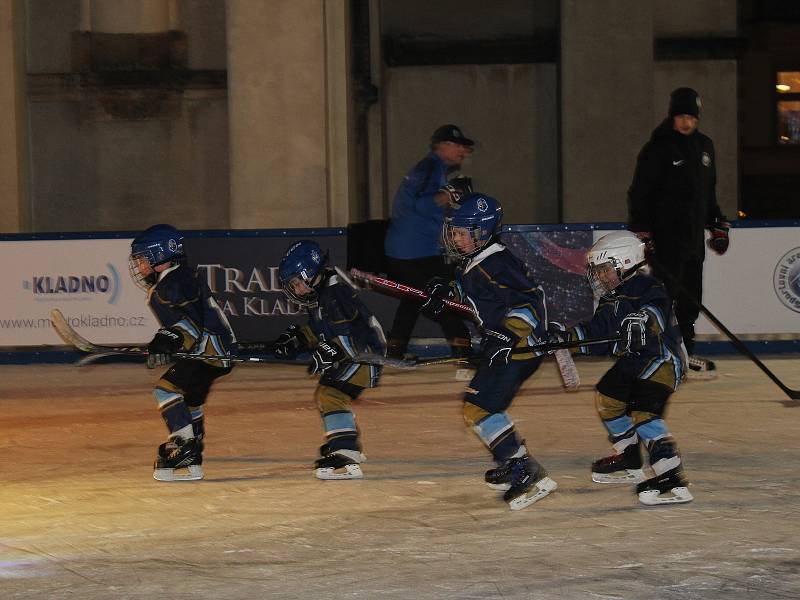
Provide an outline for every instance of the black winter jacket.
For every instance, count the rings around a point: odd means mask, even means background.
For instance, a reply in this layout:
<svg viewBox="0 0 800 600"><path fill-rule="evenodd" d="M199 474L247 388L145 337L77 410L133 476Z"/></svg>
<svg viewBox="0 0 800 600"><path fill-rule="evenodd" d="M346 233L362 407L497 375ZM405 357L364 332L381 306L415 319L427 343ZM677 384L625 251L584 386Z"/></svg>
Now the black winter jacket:
<svg viewBox="0 0 800 600"><path fill-rule="evenodd" d="M673 130L672 119L667 118L656 128L638 156L634 178L628 193L629 227L632 231L649 231L653 236L657 255L688 260L703 260L705 255L704 228L709 227L717 220L724 220L716 199L716 177L715 154L712 139L696 130L690 137Z"/></svg>

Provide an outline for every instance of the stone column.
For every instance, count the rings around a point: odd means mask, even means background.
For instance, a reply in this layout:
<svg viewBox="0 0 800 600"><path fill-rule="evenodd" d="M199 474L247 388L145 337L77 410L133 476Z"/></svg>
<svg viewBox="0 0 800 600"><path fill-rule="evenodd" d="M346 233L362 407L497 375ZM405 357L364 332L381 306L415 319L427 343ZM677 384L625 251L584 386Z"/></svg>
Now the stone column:
<svg viewBox="0 0 800 600"><path fill-rule="evenodd" d="M348 140L351 126L349 114L347 0L229 0L227 6L231 206L231 228L312 227L345 225L348 219L351 189L348 179L351 161Z"/></svg>
<svg viewBox="0 0 800 600"><path fill-rule="evenodd" d="M561 0L560 104L561 108L562 212L564 222L626 221L627 216L626 193L631 181L638 153L653 128L653 3L636 0Z"/></svg>
<svg viewBox="0 0 800 600"><path fill-rule="evenodd" d="M31 226L31 213L28 195L28 153L26 95L24 33L24 0L11 0L6 2L0 2L0 80L5 83L0 88L0 232L13 233L29 231Z"/></svg>

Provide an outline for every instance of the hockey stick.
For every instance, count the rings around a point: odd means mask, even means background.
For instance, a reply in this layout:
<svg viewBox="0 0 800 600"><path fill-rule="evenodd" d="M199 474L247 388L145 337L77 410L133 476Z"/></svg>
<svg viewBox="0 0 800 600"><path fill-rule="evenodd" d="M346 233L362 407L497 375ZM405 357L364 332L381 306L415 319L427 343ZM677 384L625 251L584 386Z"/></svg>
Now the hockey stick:
<svg viewBox="0 0 800 600"><path fill-rule="evenodd" d="M676 277L666 270L651 256L648 261L661 273L666 276L679 292L700 310L720 331L726 335L737 350L752 361L790 398L794 400L800 400L800 390L794 390L785 385L772 371L768 369L761 360L704 305L690 294L685 287Z"/></svg>
<svg viewBox="0 0 800 600"><path fill-rule="evenodd" d="M147 347L137 345L115 346L99 345L89 341L78 333L75 329L71 327L66 319L59 309L52 309L50 315L51 324L61 339L71 346L88 353L103 353L107 355L147 353ZM274 342L240 342L236 344L238 349L248 352L258 352L271 353L274 347Z"/></svg>
<svg viewBox="0 0 800 600"><path fill-rule="evenodd" d="M401 369L413 369L422 367L453 363L476 364L468 358L452 356L428 359L409 360L392 358L372 353L359 353L354 357L355 362L367 363ZM538 351L546 352L579 347L620 342L626 340L621 335L616 337L598 338L557 342L550 342L527 347L519 347L511 350L511 354L520 354Z"/></svg>
<svg viewBox="0 0 800 600"><path fill-rule="evenodd" d="M395 292L402 295L416 298L423 301L428 299L428 295L422 290L369 273L351 268L350 273L352 277L365 283L368 288L373 286L379 289ZM566 391L576 390L580 384L580 377L570 352L559 350L553 353ZM475 321L479 322L478 316L471 306L446 299L442 299L445 306ZM484 330L489 336L497 337L503 335L489 330Z"/></svg>
<svg viewBox="0 0 800 600"><path fill-rule="evenodd" d="M149 354L146 346L113 346L99 345L89 341L71 327L59 309L52 309L50 315L51 324L61 339L69 345L88 354L75 363L80 366L84 366L102 358L115 355L140 356L145 357ZM203 355L181 352L172 354L176 358L192 360L224 360L234 363L305 364L294 361L286 361L274 358L209 355ZM245 349L249 349L271 351L273 343L258 343L244 344Z"/></svg>

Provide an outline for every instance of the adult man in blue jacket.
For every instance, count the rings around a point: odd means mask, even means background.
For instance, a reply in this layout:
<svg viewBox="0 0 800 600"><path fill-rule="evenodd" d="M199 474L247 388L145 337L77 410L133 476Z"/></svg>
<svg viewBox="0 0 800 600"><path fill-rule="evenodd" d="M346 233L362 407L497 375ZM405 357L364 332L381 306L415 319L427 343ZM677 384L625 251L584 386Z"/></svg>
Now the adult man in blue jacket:
<svg viewBox="0 0 800 600"><path fill-rule="evenodd" d="M474 141L464 135L457 125L447 124L438 128L432 135L430 152L407 173L395 194L391 219L385 240L389 274L394 280L422 289L431 278L441 276L451 279L452 269L444 260L440 241L445 207L451 203L457 203L472 190L469 178L459 177L448 181L448 176L459 170L464 160L473 151ZM401 299L391 328L387 351L389 356L400 357L406 352L410 337L418 316L419 303L411 299ZM453 352L464 356L469 350L469 332L459 317L445 311L439 321Z"/></svg>

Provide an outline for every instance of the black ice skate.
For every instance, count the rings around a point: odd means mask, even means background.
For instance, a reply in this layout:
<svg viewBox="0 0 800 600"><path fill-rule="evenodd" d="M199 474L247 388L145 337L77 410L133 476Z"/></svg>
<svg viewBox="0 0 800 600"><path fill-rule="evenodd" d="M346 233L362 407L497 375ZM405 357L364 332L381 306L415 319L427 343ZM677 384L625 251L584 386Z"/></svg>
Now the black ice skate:
<svg viewBox="0 0 800 600"><path fill-rule="evenodd" d="M623 452L604 457L592 463L592 482L606 484L629 483L638 483L644 481L643 463L638 442L626 447Z"/></svg>
<svg viewBox="0 0 800 600"><path fill-rule="evenodd" d="M159 446L157 458L154 465L154 479L161 481L180 481L199 480L203 478L201 442L194 438L186 440L182 438L175 438Z"/></svg>
<svg viewBox="0 0 800 600"><path fill-rule="evenodd" d="M677 467L649 479L637 485L636 491L641 503L650 506L664 504L685 503L694 499L687 487L687 483L683 475L681 467Z"/></svg>
<svg viewBox="0 0 800 600"><path fill-rule="evenodd" d="M366 461L366 456L357 450L349 450L345 449L331 450L324 444L320 449L322 456L314 464L316 477L323 480L363 479L363 473L359 463Z"/></svg>
<svg viewBox="0 0 800 600"><path fill-rule="evenodd" d="M507 463L511 474L510 485L503 497L508 504L511 510L519 510L527 507L547 496L558 487L556 482L549 477L546 470L535 460L527 456L512 458Z"/></svg>
<svg viewBox="0 0 800 600"><path fill-rule="evenodd" d="M688 368L686 373L687 379L698 380L709 380L717 377L717 370L714 362L710 360L695 356L688 356Z"/></svg>
<svg viewBox="0 0 800 600"><path fill-rule="evenodd" d="M506 461L505 463L495 468L487 470L484 477L487 485L492 489L503 491L508 490L511 486L511 472L510 461Z"/></svg>

